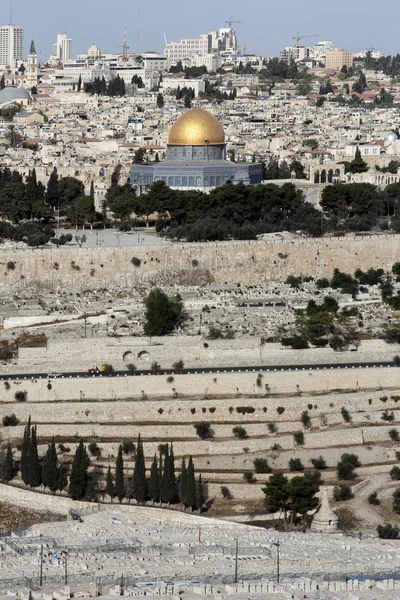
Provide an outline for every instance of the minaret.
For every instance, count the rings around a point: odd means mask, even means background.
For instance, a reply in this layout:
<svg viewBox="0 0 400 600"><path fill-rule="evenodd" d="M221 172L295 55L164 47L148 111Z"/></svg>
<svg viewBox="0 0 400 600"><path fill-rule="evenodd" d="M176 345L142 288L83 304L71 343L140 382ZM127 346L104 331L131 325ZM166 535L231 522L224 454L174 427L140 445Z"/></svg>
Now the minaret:
<svg viewBox="0 0 400 600"><path fill-rule="evenodd" d="M38 66L37 55L35 47L34 41L32 40L28 56L27 75L27 84L28 89L30 89L37 86L38 80Z"/></svg>

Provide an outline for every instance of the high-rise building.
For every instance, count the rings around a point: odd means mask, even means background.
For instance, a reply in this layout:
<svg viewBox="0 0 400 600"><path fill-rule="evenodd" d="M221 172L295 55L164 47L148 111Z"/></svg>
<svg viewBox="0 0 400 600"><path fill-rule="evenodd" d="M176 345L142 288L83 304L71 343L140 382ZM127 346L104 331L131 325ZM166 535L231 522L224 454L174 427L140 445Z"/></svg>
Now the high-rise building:
<svg viewBox="0 0 400 600"><path fill-rule="evenodd" d="M218 31L214 31L206 34L201 34L199 38L193 39L184 39L179 42L171 42L166 45L164 52L169 62L172 64L182 61L195 55L220 54L231 54L237 52L237 40L235 32L232 28L222 28Z"/></svg>
<svg viewBox="0 0 400 600"><path fill-rule="evenodd" d="M11 68L16 68L23 59L23 28L15 25L0 26L0 66L7 66Z"/></svg>
<svg viewBox="0 0 400 600"><path fill-rule="evenodd" d="M68 38L66 33L58 33L56 42L53 46L53 57L61 63L71 60L72 50L72 39Z"/></svg>

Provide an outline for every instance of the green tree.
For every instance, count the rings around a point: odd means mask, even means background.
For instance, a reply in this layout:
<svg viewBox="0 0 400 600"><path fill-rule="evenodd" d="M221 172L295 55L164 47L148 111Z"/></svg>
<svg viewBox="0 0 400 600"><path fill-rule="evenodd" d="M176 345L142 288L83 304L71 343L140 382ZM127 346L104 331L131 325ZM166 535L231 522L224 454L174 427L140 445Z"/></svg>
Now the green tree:
<svg viewBox="0 0 400 600"><path fill-rule="evenodd" d="M69 220L77 227L82 225L86 222L93 223L96 217L96 213L95 208L94 201L92 197L83 195L75 199L67 209L67 215Z"/></svg>
<svg viewBox="0 0 400 600"><path fill-rule="evenodd" d="M22 444L21 447L21 454L20 465L21 477L23 481L26 485L29 485L30 478L29 475L29 456L31 441L31 417L29 416L28 422L26 426L25 426Z"/></svg>
<svg viewBox="0 0 400 600"><path fill-rule="evenodd" d="M172 444L171 444L165 455L164 464L164 470L161 482L160 491L160 496L162 501L170 505L170 503L175 501L176 495L175 466L174 468L174 456Z"/></svg>
<svg viewBox="0 0 400 600"><path fill-rule="evenodd" d="M59 200L58 179L58 174L55 166L50 176L48 181L46 190L45 199L48 204L54 208L57 208L57 204Z"/></svg>
<svg viewBox="0 0 400 600"><path fill-rule="evenodd" d="M135 190L128 184L121 186L114 186L109 189L106 194L106 205L113 214L113 218L123 221L129 220L130 216L136 211L138 202Z"/></svg>
<svg viewBox="0 0 400 600"><path fill-rule="evenodd" d="M204 490L201 474L200 474L198 479L196 483L196 507L199 512L201 512L203 506L205 501Z"/></svg>
<svg viewBox="0 0 400 600"><path fill-rule="evenodd" d="M153 504L159 500L160 492L159 470L157 462L157 458L155 454L151 467L148 489L148 494L153 503Z"/></svg>
<svg viewBox="0 0 400 600"><path fill-rule="evenodd" d="M316 495L319 491L321 476L320 472L308 472L303 475L293 477L288 483L288 493L290 497L290 509L294 515L300 514L304 520L308 512L316 508L319 502Z"/></svg>
<svg viewBox="0 0 400 600"><path fill-rule="evenodd" d="M77 87L77 91L80 92L82 87L82 79L81 75L79 75Z"/></svg>
<svg viewBox="0 0 400 600"><path fill-rule="evenodd" d="M348 453L343 453L341 459L337 465L337 471L338 479L343 480L347 480L352 479L356 476L354 472L355 468L360 466L361 464L357 455Z"/></svg>
<svg viewBox="0 0 400 600"><path fill-rule="evenodd" d="M284 518L285 530L287 527L287 513L289 509L289 503L290 497L287 477L280 473L271 475L262 491L264 492L264 505L266 512L270 514L282 511Z"/></svg>
<svg viewBox="0 0 400 600"><path fill-rule="evenodd" d="M74 500L80 500L84 499L86 494L88 481L88 469L90 462L90 460L83 442L81 439L76 450L72 464L68 491L68 495Z"/></svg>
<svg viewBox="0 0 400 600"><path fill-rule="evenodd" d="M55 443L53 438L50 445L49 445L43 460L42 469L42 483L45 488L47 487L54 493L58 490L58 474L59 468L56 448Z"/></svg>
<svg viewBox="0 0 400 600"><path fill-rule="evenodd" d="M181 503L185 504L186 493L187 479L187 472L185 460L183 457L182 461L181 472L179 482L179 499Z"/></svg>
<svg viewBox="0 0 400 600"><path fill-rule="evenodd" d="M144 331L146 335L157 336L162 336L172 331L178 325L182 312L183 304L179 296L167 296L160 288L154 288L144 300L145 308L146 306Z"/></svg>
<svg viewBox="0 0 400 600"><path fill-rule="evenodd" d="M107 471L106 480L106 491L107 495L111 498L111 502L112 501L116 494L116 492L113 475L112 476L111 466L109 466Z"/></svg>
<svg viewBox="0 0 400 600"><path fill-rule="evenodd" d="M157 96L157 100L156 102L157 108L162 109L164 106L164 100L163 95L160 91Z"/></svg>
<svg viewBox="0 0 400 600"><path fill-rule="evenodd" d="M143 445L139 434L137 442L135 460L134 470L133 477L133 496L138 504L142 504L146 501L147 491L146 480L145 463Z"/></svg>
<svg viewBox="0 0 400 600"><path fill-rule="evenodd" d="M115 484L116 495L120 503L121 503L125 495L124 472L123 456L122 455L123 450L122 445L119 446L118 455L116 461Z"/></svg>
<svg viewBox="0 0 400 600"><path fill-rule="evenodd" d="M14 467L13 454L11 444L9 440L7 447L2 466L2 480L7 483L14 478Z"/></svg>
<svg viewBox="0 0 400 600"><path fill-rule="evenodd" d="M29 483L30 487L38 487L41 483L41 466L39 461L37 443L37 429L35 425L31 430L30 445L28 459Z"/></svg>
<svg viewBox="0 0 400 600"><path fill-rule="evenodd" d="M186 490L185 497L185 506L189 507L192 511L196 506L196 486L194 466L192 456L189 457L187 472Z"/></svg>

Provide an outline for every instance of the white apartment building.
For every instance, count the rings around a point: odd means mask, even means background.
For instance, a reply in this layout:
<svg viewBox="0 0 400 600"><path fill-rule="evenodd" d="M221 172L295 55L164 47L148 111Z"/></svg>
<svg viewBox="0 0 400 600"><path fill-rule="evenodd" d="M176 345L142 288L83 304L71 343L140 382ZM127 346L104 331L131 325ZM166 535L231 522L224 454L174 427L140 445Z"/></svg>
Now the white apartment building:
<svg viewBox="0 0 400 600"><path fill-rule="evenodd" d="M286 47L281 51L279 56L280 60L288 64L289 64L293 61L297 62L304 59L309 57L310 52L310 48L302 46L289 46L291 47Z"/></svg>
<svg viewBox="0 0 400 600"><path fill-rule="evenodd" d="M171 42L166 45L164 53L170 64L175 64L180 61L184 61L186 58L190 58L195 55L200 55L204 56L208 54L231 54L237 52L237 41L236 34L232 28L222 28L217 31L213 31L206 34L201 34L199 38L195 39L183 39L179 42Z"/></svg>
<svg viewBox="0 0 400 600"><path fill-rule="evenodd" d="M22 27L10 25L0 27L0 67L9 67L13 69L17 68L23 59L23 37L24 31Z"/></svg>
<svg viewBox="0 0 400 600"><path fill-rule="evenodd" d="M222 66L224 59L219 55L210 53L210 54L197 54L187 58L182 61L184 67L191 67L193 66L198 67L205 66L208 72L214 72Z"/></svg>
<svg viewBox="0 0 400 600"><path fill-rule="evenodd" d="M321 59L325 58L326 53L334 51L334 46L332 42L330 41L321 41L314 45L314 46L310 51L310 56L315 58L317 59Z"/></svg>
<svg viewBox="0 0 400 600"><path fill-rule="evenodd" d="M66 33L58 33L56 42L53 46L53 55L51 58L52 62L56 61L62 64L67 61L71 60L72 50L72 39L68 38Z"/></svg>

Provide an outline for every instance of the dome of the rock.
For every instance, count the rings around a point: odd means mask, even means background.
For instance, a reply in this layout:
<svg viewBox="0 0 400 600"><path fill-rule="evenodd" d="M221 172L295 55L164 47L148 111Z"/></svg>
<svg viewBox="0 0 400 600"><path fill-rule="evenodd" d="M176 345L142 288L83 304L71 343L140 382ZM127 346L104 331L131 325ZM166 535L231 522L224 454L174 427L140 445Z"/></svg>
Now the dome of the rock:
<svg viewBox="0 0 400 600"><path fill-rule="evenodd" d="M180 116L171 128L169 136L169 145L188 146L192 146L216 145L225 143L225 136L223 127L216 117L206 110L197 108L193 108Z"/></svg>

